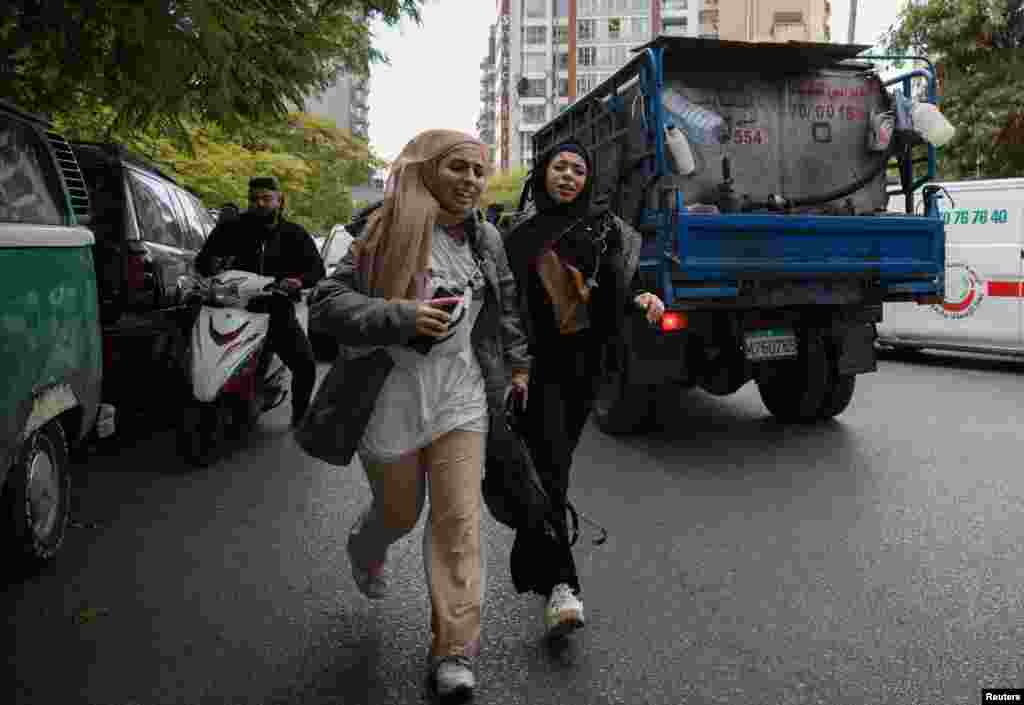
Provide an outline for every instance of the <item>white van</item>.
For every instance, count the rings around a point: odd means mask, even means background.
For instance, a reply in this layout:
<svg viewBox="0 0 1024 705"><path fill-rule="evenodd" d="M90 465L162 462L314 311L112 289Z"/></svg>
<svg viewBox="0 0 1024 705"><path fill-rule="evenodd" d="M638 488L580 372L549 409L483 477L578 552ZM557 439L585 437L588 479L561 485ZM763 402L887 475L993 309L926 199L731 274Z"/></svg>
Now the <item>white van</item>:
<svg viewBox="0 0 1024 705"><path fill-rule="evenodd" d="M907 349L928 348L1024 355L1024 311L1021 304L1024 255L1024 178L942 182L938 204L946 224L946 276L944 304L930 306L911 303L884 303L883 322L878 325L878 342L885 346ZM889 211L905 212L903 195L890 200ZM917 193L915 200L919 210L921 198Z"/></svg>

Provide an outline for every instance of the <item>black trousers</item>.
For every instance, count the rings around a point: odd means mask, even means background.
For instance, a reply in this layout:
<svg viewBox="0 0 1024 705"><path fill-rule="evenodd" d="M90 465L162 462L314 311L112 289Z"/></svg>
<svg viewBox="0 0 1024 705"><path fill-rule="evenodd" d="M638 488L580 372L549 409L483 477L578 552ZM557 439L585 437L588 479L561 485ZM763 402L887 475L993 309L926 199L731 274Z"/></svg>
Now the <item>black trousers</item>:
<svg viewBox="0 0 1024 705"><path fill-rule="evenodd" d="M555 506L564 508L569 491L572 459L593 404L598 377L599 348L588 330L573 335L559 336L556 342L540 346L531 371L526 418L526 440L539 475ZM560 528L564 540L558 540L542 531L517 530L510 558L513 583L519 593L533 592L547 597L555 585L566 582L578 595L581 591L574 558L566 540L568 532L563 522ZM562 510L558 515L564 523L567 514Z"/></svg>
<svg viewBox="0 0 1024 705"><path fill-rule="evenodd" d="M249 305L249 310L270 314L268 341L271 350L277 353L292 374L292 421L300 419L308 407L315 382L316 371L314 354L308 338L297 319L292 302L283 297L273 296L252 301Z"/></svg>

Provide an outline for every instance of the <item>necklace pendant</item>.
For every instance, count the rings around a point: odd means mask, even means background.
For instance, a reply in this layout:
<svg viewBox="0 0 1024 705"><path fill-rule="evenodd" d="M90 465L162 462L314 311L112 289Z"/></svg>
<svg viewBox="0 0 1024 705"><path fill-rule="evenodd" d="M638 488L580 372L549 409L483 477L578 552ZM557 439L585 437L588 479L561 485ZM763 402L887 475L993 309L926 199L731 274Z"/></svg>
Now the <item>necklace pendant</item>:
<svg viewBox="0 0 1024 705"><path fill-rule="evenodd" d="M595 277L592 274L586 281L586 285L588 289L592 289L597 287L598 283Z"/></svg>

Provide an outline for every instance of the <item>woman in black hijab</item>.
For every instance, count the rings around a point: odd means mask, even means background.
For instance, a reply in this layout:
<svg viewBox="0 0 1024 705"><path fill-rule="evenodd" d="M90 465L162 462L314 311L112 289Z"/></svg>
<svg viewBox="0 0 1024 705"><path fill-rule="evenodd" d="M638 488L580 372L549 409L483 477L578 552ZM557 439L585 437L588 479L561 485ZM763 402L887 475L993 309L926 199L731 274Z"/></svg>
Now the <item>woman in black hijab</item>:
<svg viewBox="0 0 1024 705"><path fill-rule="evenodd" d="M655 294L636 291L640 234L604 207L592 203L592 163L586 150L576 142L563 142L539 158L529 182L536 210L506 235L506 248L518 286L521 316L527 330L534 363L526 396L524 435L539 474L555 507L565 510L572 458L593 403L609 344L620 340L627 310L634 307L645 311L651 324L659 322L665 306ZM564 520L566 511L559 511L561 538L539 530L518 529L511 555L511 573L517 592L534 592L548 598L544 620L550 637L562 636L584 625L580 586Z"/></svg>

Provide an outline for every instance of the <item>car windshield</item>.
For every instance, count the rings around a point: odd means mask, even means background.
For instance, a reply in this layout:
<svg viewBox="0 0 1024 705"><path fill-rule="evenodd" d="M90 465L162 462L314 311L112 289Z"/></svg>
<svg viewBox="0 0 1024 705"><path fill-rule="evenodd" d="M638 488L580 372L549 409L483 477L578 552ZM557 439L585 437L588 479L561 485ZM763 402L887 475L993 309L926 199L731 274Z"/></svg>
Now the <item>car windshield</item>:
<svg viewBox="0 0 1024 705"><path fill-rule="evenodd" d="M353 240L352 236L343 228L338 228L329 238L323 257L326 266L336 266L347 252Z"/></svg>

